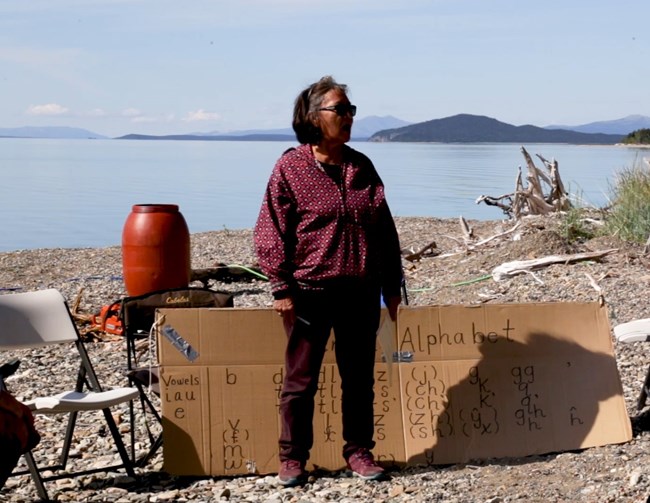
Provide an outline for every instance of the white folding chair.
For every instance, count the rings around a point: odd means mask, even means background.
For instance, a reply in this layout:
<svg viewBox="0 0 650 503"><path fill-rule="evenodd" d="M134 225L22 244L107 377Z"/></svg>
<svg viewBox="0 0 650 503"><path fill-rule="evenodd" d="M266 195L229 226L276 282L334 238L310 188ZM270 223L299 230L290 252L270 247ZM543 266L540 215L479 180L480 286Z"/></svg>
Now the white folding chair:
<svg viewBox="0 0 650 503"><path fill-rule="evenodd" d="M614 334L617 340L623 343L646 342L650 342L650 319L640 319L620 324L614 327ZM650 392L650 366L649 366L637 400L637 411L642 410L646 404L647 398Z"/></svg>
<svg viewBox="0 0 650 503"><path fill-rule="evenodd" d="M0 350L34 348L57 344L66 344L76 347L81 362L74 389L47 396L38 397L24 403L36 414L54 414L65 413L69 415L66 433L58 466L38 467L31 451L25 454L25 460L40 497L44 500L49 499L43 482L45 481L122 468L131 476L135 476L132 461L129 457L111 412L111 407L134 399L139 393L133 388L102 389L64 297L55 288L38 291L0 295ZM66 473L65 469L72 442L78 412L101 410L123 463L116 465ZM42 474L43 470L54 470L54 474L46 477ZM25 470L12 475L27 474ZM58 369L53 368L55 376Z"/></svg>

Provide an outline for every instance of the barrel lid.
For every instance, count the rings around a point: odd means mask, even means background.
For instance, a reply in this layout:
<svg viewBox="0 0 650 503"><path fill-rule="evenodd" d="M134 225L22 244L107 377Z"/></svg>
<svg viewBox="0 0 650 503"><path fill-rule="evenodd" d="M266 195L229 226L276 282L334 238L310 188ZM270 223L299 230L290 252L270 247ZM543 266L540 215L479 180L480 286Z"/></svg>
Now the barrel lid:
<svg viewBox="0 0 650 503"><path fill-rule="evenodd" d="M137 204L132 206L132 212L137 213L157 213L161 212L172 213L179 211L179 206L174 204Z"/></svg>

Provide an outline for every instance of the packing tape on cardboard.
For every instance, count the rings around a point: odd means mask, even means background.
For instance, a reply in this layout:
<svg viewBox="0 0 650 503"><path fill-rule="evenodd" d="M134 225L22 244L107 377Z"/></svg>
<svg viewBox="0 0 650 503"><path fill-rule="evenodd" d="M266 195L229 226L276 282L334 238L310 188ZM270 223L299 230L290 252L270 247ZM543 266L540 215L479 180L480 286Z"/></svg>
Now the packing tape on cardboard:
<svg viewBox="0 0 650 503"><path fill-rule="evenodd" d="M165 338L169 340L174 347L190 361L194 361L199 355L199 354L174 328L169 325L164 325L162 329L162 333Z"/></svg>

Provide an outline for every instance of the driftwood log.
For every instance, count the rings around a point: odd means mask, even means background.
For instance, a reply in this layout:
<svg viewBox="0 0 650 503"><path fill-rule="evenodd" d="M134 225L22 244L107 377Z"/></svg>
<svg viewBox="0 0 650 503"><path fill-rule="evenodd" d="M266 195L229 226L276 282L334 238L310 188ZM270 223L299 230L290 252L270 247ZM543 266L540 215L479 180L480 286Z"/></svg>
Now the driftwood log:
<svg viewBox="0 0 650 503"><path fill-rule="evenodd" d="M556 255L548 256L536 259L507 262L495 267L492 272L492 276L495 281L499 281L522 273L532 274L532 271L554 264L560 263L565 264L583 260L590 260L600 258L610 253L617 251L617 249L610 249L606 250L566 255Z"/></svg>
<svg viewBox="0 0 650 503"><path fill-rule="evenodd" d="M495 197L482 195L476 201L476 205L482 202L488 205L499 207L506 215L517 220L526 215L544 215L554 212L569 210L572 206L565 188L560 176L557 160L549 161L539 154L536 155L543 163L545 171L537 167L526 150L522 145L521 150L527 165L526 186L522 179L522 168L518 167L518 174L515 181L515 188L514 192Z"/></svg>

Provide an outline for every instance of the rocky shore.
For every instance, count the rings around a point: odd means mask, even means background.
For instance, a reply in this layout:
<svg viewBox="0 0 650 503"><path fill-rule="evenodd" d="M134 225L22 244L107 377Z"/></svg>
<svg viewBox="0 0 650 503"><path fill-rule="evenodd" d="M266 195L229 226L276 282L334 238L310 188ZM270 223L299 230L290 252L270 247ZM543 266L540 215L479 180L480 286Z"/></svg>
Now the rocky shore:
<svg viewBox="0 0 650 503"><path fill-rule="evenodd" d="M345 473L318 473L303 488L279 488L273 476L200 478L174 477L163 473L161 452L133 479L121 473L104 473L47 483L51 497L60 501L234 501L265 502L389 501L440 502L645 502L650 494L650 425L646 410L636 411L636 400L648 363L648 343L618 344L612 339L634 437L629 443L524 458L479 460L466 464L407 469L392 473L389 481L368 483L347 477ZM469 221L471 233L464 232L456 219L398 218L397 223L404 255L418 260L404 260L409 305L593 301L603 297L608 307L611 326L649 316L650 257L642 247L605 236L581 242L568 242L561 218L537 217L523 220L518 226L509 221ZM118 246L100 249L43 249L0 253L0 294L57 287L81 316L95 314L103 306L126 295L121 276L121 251ZM41 385L73 383L77 371L61 352L28 351L1 355L2 362L15 355L23 361L16 375L8 380L9 389L20 399L29 399ZM226 230L192 235L192 268L209 268L218 263L254 266L251 230ZM104 385L125 385L124 370L126 359L124 341L119 337L88 332L88 348ZM83 440L71 458L72 467L115 460L110 440L96 425L91 414L81 416L78 428ZM505 262L614 249L600 259L558 263L496 282L491 276L493 269ZM254 279L228 283L211 281L210 288L234 292L236 306L271 306L268 283ZM36 458L54 460L65 426L63 420L40 416L36 424L43 437ZM33 483L27 476L11 477L0 494L0 501L20 502L37 500ZM115 415L126 438L130 427L125 407ZM141 449L147 441L146 426L141 419L136 426Z"/></svg>

